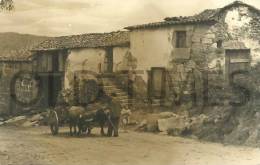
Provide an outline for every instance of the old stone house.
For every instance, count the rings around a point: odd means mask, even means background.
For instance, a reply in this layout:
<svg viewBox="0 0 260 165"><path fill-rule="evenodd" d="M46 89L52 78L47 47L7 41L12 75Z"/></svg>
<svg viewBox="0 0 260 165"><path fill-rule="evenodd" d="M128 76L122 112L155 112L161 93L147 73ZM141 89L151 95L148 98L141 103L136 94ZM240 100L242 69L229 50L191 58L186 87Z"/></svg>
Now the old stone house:
<svg viewBox="0 0 260 165"><path fill-rule="evenodd" d="M83 87L86 82L85 79L95 79L102 78L102 84L104 92L116 92L127 105L133 98L137 101L153 103L151 105L161 105L170 106L187 102L199 105L221 103L224 97L222 93L230 93L229 89L234 80L234 75L243 73L258 65L260 58L259 42L260 12L257 8L239 1L236 1L219 9L207 9L198 14L182 17L169 17L160 22L151 23L126 27L127 31L122 31L107 33L93 33L78 35L56 37L49 39L34 47L26 56L26 60L21 60L17 58L10 60L3 59L1 63L2 68L2 76L11 76L12 74L7 73L9 64L18 71L30 71L36 75L39 86L35 87L35 82L29 81L30 86L21 87L17 85L17 90L25 88L34 98L37 94L38 102L32 105L44 108L56 105L58 96L62 89L73 89L79 92L92 93ZM7 88L9 82L2 79L6 85L2 88L8 90L6 100L13 95L11 90ZM17 104L2 103L7 107L17 107L12 109L20 109ZM75 99L81 103L91 98L80 97ZM22 93L19 98L27 98ZM18 80L23 84L27 81ZM35 95L35 90L40 92Z"/></svg>
<svg viewBox="0 0 260 165"><path fill-rule="evenodd" d="M193 16L177 17L169 17L160 22L151 23L140 25L126 27L130 32L130 49L132 54L137 60L137 66L136 70L139 70L140 75L146 84L146 95L156 104L178 103L191 100L195 105L202 105L206 103L213 103L216 99L217 95L223 91L230 84L233 73L238 73L248 69L258 63L260 57L259 46L259 25L260 12L257 8L239 1L236 1L224 7L216 9L207 9Z"/></svg>
<svg viewBox="0 0 260 165"><path fill-rule="evenodd" d="M102 80L106 81L107 84L103 86L113 89L106 89L110 91L115 90L123 97L127 98L127 94L116 87L114 80L116 80L113 73L122 71L131 68L128 63L128 59L132 57L129 51L129 33L126 31L117 31L119 32L103 33L94 33L68 36L56 37L45 41L33 48L34 56L34 62L37 67L36 71L43 83L42 87L43 95L45 99L44 102L45 107L56 105L58 96L62 89L73 89L73 91L89 93L94 91L86 91L85 86L83 89L84 84L77 84L76 88L74 83L86 83L87 79L93 79L95 82L98 77L102 76ZM77 101L78 102L82 103L88 99L84 97L75 96ZM89 90L93 90L93 88Z"/></svg>

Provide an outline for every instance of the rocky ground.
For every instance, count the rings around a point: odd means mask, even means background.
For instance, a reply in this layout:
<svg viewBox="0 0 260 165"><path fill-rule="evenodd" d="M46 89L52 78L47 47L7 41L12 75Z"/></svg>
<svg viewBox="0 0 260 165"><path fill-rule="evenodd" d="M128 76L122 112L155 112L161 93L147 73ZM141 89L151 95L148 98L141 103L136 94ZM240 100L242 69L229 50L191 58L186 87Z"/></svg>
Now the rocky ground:
<svg viewBox="0 0 260 165"><path fill-rule="evenodd" d="M69 165L73 164L77 165L88 164L94 165L109 164L138 164L142 165L151 164L198 164L202 165L207 164L211 165L226 164L249 164L260 165L260 112L258 107L250 104L245 106L235 107L230 105L205 107L199 110L193 107L189 108L184 106L179 107L174 110L152 109L147 108L138 110L133 110L130 117L130 122L126 125L121 125L120 138L113 138L101 137L97 128L94 129L94 135L78 137L72 137L68 136L68 128L61 128L60 132L58 136L52 136L47 126L48 116L48 111L16 116L8 116L0 118L0 165L12 164L25 165L29 164L36 165L56 165L54 164ZM244 147L249 146L254 148Z"/></svg>
<svg viewBox="0 0 260 165"><path fill-rule="evenodd" d="M217 142L225 144L242 145L254 147L260 147L260 106L252 104L247 104L242 106L220 105L204 107L203 108L197 107L191 107L185 106L178 107L171 111L156 110L152 113L147 113L147 111L137 111L132 114L132 118L138 125L136 130L140 131L155 132L166 132L168 135L185 137L194 138L205 141Z"/></svg>
<svg viewBox="0 0 260 165"><path fill-rule="evenodd" d="M169 135L185 137L207 141L223 143L224 144L243 145L253 147L260 147L260 115L259 106L249 104L242 106L232 106L228 105L203 107L194 107L185 105L177 107L173 110L167 109L163 109L160 107L151 109L145 108L132 110L130 117L130 121L126 127L126 128L134 131L159 133L161 132ZM26 114L19 116L12 116L0 118L0 126L17 126L25 128L30 127L35 127L48 125L48 114L47 110L42 112L37 112L30 114ZM124 115L122 115L121 120Z"/></svg>
<svg viewBox="0 0 260 165"><path fill-rule="evenodd" d="M217 165L221 164L236 165L260 165L260 150L255 148L228 146L224 146L220 144L204 142L200 142L196 140L182 138L178 137L168 136L162 134L140 133L129 131L128 132L120 131L120 137L114 138L100 137L98 133L99 129L94 129L94 135L90 137L69 137L67 133L69 128L62 128L60 134L54 137L49 132L49 128L44 126L37 127L0 126L0 165L47 165L79 165L86 164L97 165L106 164L111 165L115 164L126 165L130 165L134 164L141 165L151 164L178 165L182 164L195 165Z"/></svg>

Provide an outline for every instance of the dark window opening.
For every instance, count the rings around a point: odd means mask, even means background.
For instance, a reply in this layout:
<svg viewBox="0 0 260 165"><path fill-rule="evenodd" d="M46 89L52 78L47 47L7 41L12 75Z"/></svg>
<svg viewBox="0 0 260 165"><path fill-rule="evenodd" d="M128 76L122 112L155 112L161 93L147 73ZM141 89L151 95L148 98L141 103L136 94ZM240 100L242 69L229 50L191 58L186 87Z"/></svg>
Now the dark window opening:
<svg viewBox="0 0 260 165"><path fill-rule="evenodd" d="M218 40L217 43L217 48L222 48L222 40Z"/></svg>
<svg viewBox="0 0 260 165"><path fill-rule="evenodd" d="M177 31L176 34L176 48L185 48L186 46L186 31Z"/></svg>
<svg viewBox="0 0 260 165"><path fill-rule="evenodd" d="M52 71L54 72L58 72L59 70L59 56L57 55L52 55Z"/></svg>

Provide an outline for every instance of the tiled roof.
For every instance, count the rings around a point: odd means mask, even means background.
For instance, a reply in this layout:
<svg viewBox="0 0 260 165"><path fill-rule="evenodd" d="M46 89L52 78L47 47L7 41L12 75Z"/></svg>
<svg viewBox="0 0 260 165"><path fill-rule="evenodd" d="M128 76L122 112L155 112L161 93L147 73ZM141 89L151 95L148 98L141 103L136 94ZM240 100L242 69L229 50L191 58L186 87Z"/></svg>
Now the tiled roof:
<svg viewBox="0 0 260 165"><path fill-rule="evenodd" d="M215 14L219 13L220 9L207 9L198 14L197 14L193 16L199 19L212 19L217 15Z"/></svg>
<svg viewBox="0 0 260 165"><path fill-rule="evenodd" d="M98 47L119 46L128 46L130 42L129 36L129 32L125 31L117 31L119 32L103 33L93 33L78 35L55 37L53 39L47 40L41 43L32 49L32 50L36 51L53 50L65 49L82 48L94 48Z"/></svg>
<svg viewBox="0 0 260 165"><path fill-rule="evenodd" d="M214 17L216 14L217 12L218 14L219 9L207 9L202 12L193 16L181 17L167 17L163 20L168 21L174 21L181 20L183 21L187 19L190 20L207 20L214 19Z"/></svg>
<svg viewBox="0 0 260 165"><path fill-rule="evenodd" d="M126 27L126 29L131 30L135 29L152 28L164 26L173 25L183 24L206 23L212 23L216 22L215 18L211 16L215 15L218 10L216 9L207 9L200 13L193 16L189 16L171 17L167 17L163 20L165 21L159 22L151 23L139 25Z"/></svg>
<svg viewBox="0 0 260 165"><path fill-rule="evenodd" d="M165 21L152 23L138 25L125 27L125 29L131 30L138 29L153 28L167 26L171 25L186 24L194 24L194 23L198 24L209 23L213 23L217 21L214 19L203 19L197 18L193 16L189 16L187 17L179 17L165 18Z"/></svg>
<svg viewBox="0 0 260 165"><path fill-rule="evenodd" d="M234 2L222 8L214 9L207 9L198 14L196 14L192 16L188 16L182 17L183 16L177 17L166 17L164 20L164 21L152 23L145 24L132 26L126 27L125 29L131 30L138 29L153 28L167 26L171 25L186 24L194 24L209 23L213 23L217 21L217 15L222 12L222 11L234 6L241 5L248 7L258 12L259 12L259 9L247 4L240 1L234 1Z"/></svg>

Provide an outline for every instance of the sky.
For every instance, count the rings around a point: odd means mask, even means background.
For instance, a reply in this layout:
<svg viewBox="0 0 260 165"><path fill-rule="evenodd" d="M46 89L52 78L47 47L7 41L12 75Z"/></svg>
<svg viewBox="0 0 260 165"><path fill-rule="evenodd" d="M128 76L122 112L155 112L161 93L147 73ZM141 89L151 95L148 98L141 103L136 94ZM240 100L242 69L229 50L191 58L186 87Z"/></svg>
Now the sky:
<svg viewBox="0 0 260 165"><path fill-rule="evenodd" d="M79 34L97 32L107 32L121 30L126 26L159 21L166 17L177 16L186 16L198 13L205 9L218 8L233 2L235 0L14 0L15 6L15 10L11 12L0 12L0 32L14 32L32 34L50 36L57 36ZM242 1L260 9L260 0L244 0Z"/></svg>

